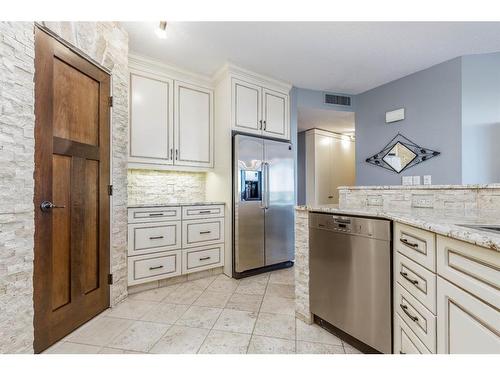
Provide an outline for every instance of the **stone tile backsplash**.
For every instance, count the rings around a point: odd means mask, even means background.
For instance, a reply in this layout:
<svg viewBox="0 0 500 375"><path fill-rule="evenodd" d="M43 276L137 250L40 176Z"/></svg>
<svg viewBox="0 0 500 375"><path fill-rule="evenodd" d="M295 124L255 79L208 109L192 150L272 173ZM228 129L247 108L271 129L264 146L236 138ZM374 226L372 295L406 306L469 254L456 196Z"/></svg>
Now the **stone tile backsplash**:
<svg viewBox="0 0 500 375"><path fill-rule="evenodd" d="M500 221L500 187L471 187L465 186L459 188L455 186L451 189L436 188L428 187L411 189L405 186L400 189L393 186L385 191L379 187L371 187L355 188L343 187L339 189L339 207L347 209L358 209L378 207L382 210L400 212L409 212L415 208L431 210L438 212L445 216L460 216L481 217L496 222Z"/></svg>
<svg viewBox="0 0 500 375"><path fill-rule="evenodd" d="M205 201L206 192L206 173L202 172L166 171L154 170L128 169L128 203L131 205L135 204L154 203L179 203L200 202Z"/></svg>

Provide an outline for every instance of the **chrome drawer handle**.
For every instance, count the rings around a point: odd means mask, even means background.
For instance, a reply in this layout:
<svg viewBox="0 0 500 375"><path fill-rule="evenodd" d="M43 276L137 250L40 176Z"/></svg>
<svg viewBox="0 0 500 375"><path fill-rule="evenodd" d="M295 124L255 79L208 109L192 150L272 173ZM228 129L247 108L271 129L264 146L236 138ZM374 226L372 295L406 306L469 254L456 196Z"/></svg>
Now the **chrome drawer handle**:
<svg viewBox="0 0 500 375"><path fill-rule="evenodd" d="M199 261L202 261L211 259L211 257L209 256L207 257L205 257L199 258Z"/></svg>
<svg viewBox="0 0 500 375"><path fill-rule="evenodd" d="M159 265L161 266L149 267L149 270L154 270L163 268L163 265Z"/></svg>
<svg viewBox="0 0 500 375"><path fill-rule="evenodd" d="M400 271L400 275L405 279L415 285L419 284L417 280L414 280L408 277L408 274L406 272Z"/></svg>
<svg viewBox="0 0 500 375"><path fill-rule="evenodd" d="M163 236L152 236L148 238L151 240L162 239L165 237Z"/></svg>
<svg viewBox="0 0 500 375"><path fill-rule="evenodd" d="M209 234L212 232L210 231L201 231L198 233L203 234Z"/></svg>
<svg viewBox="0 0 500 375"><path fill-rule="evenodd" d="M418 317L413 316L407 311L408 307L408 306L401 304L400 305L400 306L405 314L413 321L415 322L418 321Z"/></svg>
<svg viewBox="0 0 500 375"><path fill-rule="evenodd" d="M405 238L401 238L400 241L401 242L404 244L413 248L418 248L418 243L412 243L410 242L406 239Z"/></svg>
<svg viewBox="0 0 500 375"><path fill-rule="evenodd" d="M161 213L150 213L149 216L151 217L158 216L162 216L165 214Z"/></svg>

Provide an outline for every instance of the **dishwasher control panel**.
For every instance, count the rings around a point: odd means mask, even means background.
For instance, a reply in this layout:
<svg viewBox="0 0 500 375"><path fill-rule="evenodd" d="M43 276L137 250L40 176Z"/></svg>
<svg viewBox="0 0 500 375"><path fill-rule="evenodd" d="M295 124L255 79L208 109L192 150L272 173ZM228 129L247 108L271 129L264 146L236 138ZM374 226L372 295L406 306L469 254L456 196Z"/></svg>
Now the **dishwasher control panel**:
<svg viewBox="0 0 500 375"><path fill-rule="evenodd" d="M383 219L379 219L359 217L339 215L335 215L326 213L317 213L311 212L309 216L309 227L324 230L340 233L359 235L385 240L391 240L391 235L390 226L387 225L387 220Z"/></svg>

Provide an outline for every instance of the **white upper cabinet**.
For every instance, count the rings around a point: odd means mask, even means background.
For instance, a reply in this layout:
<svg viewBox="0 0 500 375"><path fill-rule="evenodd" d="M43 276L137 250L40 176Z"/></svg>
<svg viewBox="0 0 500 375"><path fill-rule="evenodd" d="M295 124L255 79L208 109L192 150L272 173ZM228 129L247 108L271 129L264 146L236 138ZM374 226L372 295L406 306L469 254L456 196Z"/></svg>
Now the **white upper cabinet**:
<svg viewBox="0 0 500 375"><path fill-rule="evenodd" d="M210 81L198 76L193 76L162 64L155 63L145 59L135 57L130 60L130 123L129 132L130 138L128 163L129 168L142 168L184 170L205 170L214 168L214 97Z"/></svg>
<svg viewBox="0 0 500 375"><path fill-rule="evenodd" d="M194 85L176 81L175 86L175 124L174 128L175 140L175 165L206 167L213 167L213 91Z"/></svg>
<svg viewBox="0 0 500 375"><path fill-rule="evenodd" d="M250 77L240 78L234 75L231 80L232 110L232 129L240 132L290 140L289 105L289 94L283 90L281 92L279 88L269 87L265 84L257 80L253 81Z"/></svg>
<svg viewBox="0 0 500 375"><path fill-rule="evenodd" d="M131 73L130 78L131 95L130 112L130 133L129 160L142 163L149 163L172 164L171 151L173 147L172 106L173 81L169 79L155 76L138 73Z"/></svg>
<svg viewBox="0 0 500 375"><path fill-rule="evenodd" d="M266 89L263 89L263 133L273 137L288 138L288 95Z"/></svg>
<svg viewBox="0 0 500 375"><path fill-rule="evenodd" d="M233 102L234 112L233 127L249 133L257 134L261 134L262 123L261 116L261 102L262 90L259 86L237 79L233 79Z"/></svg>

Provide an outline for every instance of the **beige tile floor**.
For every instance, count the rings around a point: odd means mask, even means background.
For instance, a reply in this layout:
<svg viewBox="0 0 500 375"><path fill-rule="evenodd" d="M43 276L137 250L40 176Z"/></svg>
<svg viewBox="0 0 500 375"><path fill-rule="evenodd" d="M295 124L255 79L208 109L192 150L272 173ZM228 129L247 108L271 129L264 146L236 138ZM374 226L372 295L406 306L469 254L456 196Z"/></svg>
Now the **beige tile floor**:
<svg viewBox="0 0 500 375"><path fill-rule="evenodd" d="M132 295L115 307L104 312L44 352L47 353L102 353L106 354L127 353L217 353L282 354L292 353L315 354L348 354L359 353L356 349L316 325L307 325L294 317L294 282L293 267L239 280L221 275L147 291Z"/></svg>

